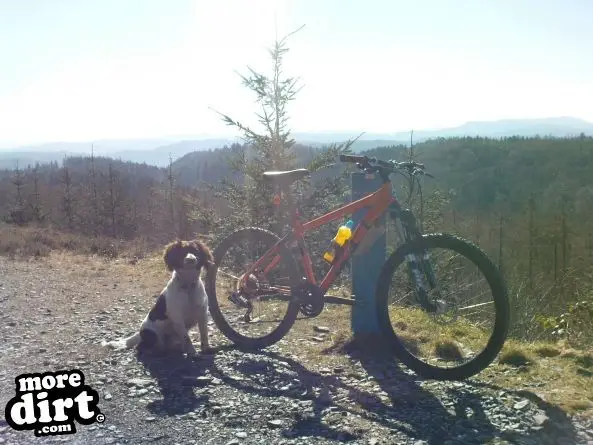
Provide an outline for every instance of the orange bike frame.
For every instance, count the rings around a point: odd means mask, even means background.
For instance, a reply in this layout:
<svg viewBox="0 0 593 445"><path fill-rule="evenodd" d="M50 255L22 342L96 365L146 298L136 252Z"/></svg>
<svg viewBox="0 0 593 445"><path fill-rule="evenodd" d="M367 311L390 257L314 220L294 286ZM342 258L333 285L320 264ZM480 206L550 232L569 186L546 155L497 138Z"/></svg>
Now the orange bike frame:
<svg viewBox="0 0 593 445"><path fill-rule="evenodd" d="M304 234L314 230L328 223L366 208L368 210L357 226L351 238L340 255L337 256L318 288L325 294L341 271L344 264L351 256L353 252L376 221L392 204L398 202L392 193L391 181L387 181L376 191L308 222L302 223L298 209L294 207L291 225L293 231L280 240L249 268L250 270L243 276L246 276L272 255L276 256L264 270L266 272L274 267L280 260L279 250L282 244L289 246L299 247L304 271L307 279L310 283L317 284L310 256L304 241Z"/></svg>

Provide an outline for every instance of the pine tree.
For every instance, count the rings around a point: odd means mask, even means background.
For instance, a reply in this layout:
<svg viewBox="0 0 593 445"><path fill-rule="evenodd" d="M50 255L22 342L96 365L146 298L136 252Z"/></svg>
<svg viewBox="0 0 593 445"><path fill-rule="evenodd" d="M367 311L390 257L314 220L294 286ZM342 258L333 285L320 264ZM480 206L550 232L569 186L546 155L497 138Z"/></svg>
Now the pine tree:
<svg viewBox="0 0 593 445"><path fill-rule="evenodd" d="M275 208L271 201L273 191L269 183L265 182L262 175L267 170L284 170L296 168L294 145L295 141L288 126L288 104L294 100L302 87L298 77L287 76L283 71L284 58L289 50L287 44L288 38L304 27L301 27L280 40L276 39L273 48L268 50L273 65L269 75L257 71L248 66L248 75L240 75L243 85L252 91L256 96L256 101L260 109L256 114L263 131L259 132L223 113L219 113L226 124L236 128L242 133L243 145L235 145L227 157L233 173L234 178L221 181L221 186L217 189L218 195L227 199L234 215L227 222L233 226L254 225L271 229L276 228ZM339 154L350 152L351 140L341 145L332 145L320 151L307 167L312 172L325 168L334 162ZM300 188L296 183L294 189L298 195ZM335 180L326 183L335 187ZM320 188L315 191L323 193ZM235 180L237 176L243 180Z"/></svg>

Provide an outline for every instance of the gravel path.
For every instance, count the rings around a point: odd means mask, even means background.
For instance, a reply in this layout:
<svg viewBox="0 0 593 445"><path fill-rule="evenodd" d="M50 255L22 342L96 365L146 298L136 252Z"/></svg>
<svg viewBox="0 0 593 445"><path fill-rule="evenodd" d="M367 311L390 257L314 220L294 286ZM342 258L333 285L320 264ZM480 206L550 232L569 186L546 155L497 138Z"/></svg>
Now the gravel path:
<svg viewBox="0 0 593 445"><path fill-rule="evenodd" d="M593 425L590 419L572 418L531 392L513 392L476 380L448 383L423 381L390 360L353 355L349 366L331 369L306 365L298 359L298 338L291 337L261 353L243 354L226 345L213 325L212 345L222 345L215 354L192 361L181 358L145 359L130 351L116 352L101 348L100 341L126 335L134 328L152 302L132 280L115 283L109 274L78 273L73 268L54 266L50 270L45 262L12 262L0 257L0 403L2 410L0 424L0 444L70 443L77 444L326 444L342 442L356 444L572 444L593 445ZM99 406L106 419L103 424L78 425L76 435L38 438L30 431L16 432L4 421L4 406L14 394L14 378L19 374L73 368L83 370L88 384L100 393Z"/></svg>

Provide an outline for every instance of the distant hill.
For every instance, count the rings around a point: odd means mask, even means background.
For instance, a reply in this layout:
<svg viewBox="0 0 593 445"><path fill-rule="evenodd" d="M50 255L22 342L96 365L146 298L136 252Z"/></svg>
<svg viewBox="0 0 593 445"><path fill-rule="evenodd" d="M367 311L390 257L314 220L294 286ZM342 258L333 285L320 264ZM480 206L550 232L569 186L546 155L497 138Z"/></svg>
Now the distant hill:
<svg viewBox="0 0 593 445"><path fill-rule="evenodd" d="M176 160L189 153L208 150L230 146L234 141L230 139L205 139L203 140L185 140L144 150L123 150L114 152L109 156L126 161L139 162L145 162L148 164L164 167L169 163L169 157Z"/></svg>
<svg viewBox="0 0 593 445"><path fill-rule="evenodd" d="M557 117L555 118L529 119L510 119L494 121L480 121L468 122L460 126L442 129L430 130L414 130L413 138L414 142L422 142L429 139L467 136L474 137L479 136L491 138L496 138L516 136L532 137L538 135L542 137L548 136L557 137L575 137L582 133L593 136L593 123L581 119L570 117ZM404 144L409 145L410 137L410 132L400 132L396 133L365 133L353 146L354 151L362 151L379 146ZM294 137L301 143L314 146L334 142L341 142L357 136L361 132L324 132L322 133L295 133Z"/></svg>
<svg viewBox="0 0 593 445"><path fill-rule="evenodd" d="M589 135L593 135L593 123L580 119L569 117L560 117L556 118L532 119L525 119L515 120L511 119L494 121L483 121L469 122L458 127L439 130L414 132L414 139L423 140L443 137L445 138L450 137L469 136L473 137L480 136L492 138L496 138L516 136L532 137L538 135L542 137L546 136L559 137L575 137L582 133Z"/></svg>
<svg viewBox="0 0 593 445"><path fill-rule="evenodd" d="M106 141L78 143L52 143L36 146L19 148L12 150L0 150L0 168L14 168L18 160L20 166L32 165L36 162L44 163L53 162L62 162L65 156L90 156L92 145L96 155L105 156L123 161L137 162L162 167L166 166L169 162L169 155L175 160L190 152L221 148L226 145L232 145L233 139L211 138L209 139L173 141L164 139L119 141Z"/></svg>
<svg viewBox="0 0 593 445"><path fill-rule="evenodd" d="M433 130L414 130L414 142L422 142L430 139L469 136L473 137L478 136L493 138L516 136L532 137L533 136L572 137L580 134L593 135L593 123L571 117L557 117L538 119L512 119L493 121L469 122L457 127ZM161 167L168 165L170 155L174 161L189 153L219 148L231 145L239 139L223 138L198 138L194 139L190 137L128 140L103 140L94 142L95 153L124 161L138 162ZM5 150L0 150L0 168L14 168L17 161L24 166L38 162L44 163L54 161L61 162L65 156L87 156L91 149L91 141L83 143L51 143ZM397 133L366 133L352 145L353 151L358 152L369 150L381 146L409 144L410 132ZM292 135L300 145L318 147L333 143L340 143L358 136L361 132L322 132L310 133L296 132Z"/></svg>

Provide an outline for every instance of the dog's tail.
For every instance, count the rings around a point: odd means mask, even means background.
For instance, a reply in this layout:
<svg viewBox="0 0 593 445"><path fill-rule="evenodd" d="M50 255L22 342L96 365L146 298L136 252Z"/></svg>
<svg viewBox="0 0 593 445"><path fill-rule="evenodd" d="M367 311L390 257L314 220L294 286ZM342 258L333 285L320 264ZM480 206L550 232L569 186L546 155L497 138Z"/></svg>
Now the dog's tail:
<svg viewBox="0 0 593 445"><path fill-rule="evenodd" d="M141 338L138 332L127 338L111 341L102 341L102 346L107 347L114 349L130 349L136 346L140 343Z"/></svg>

